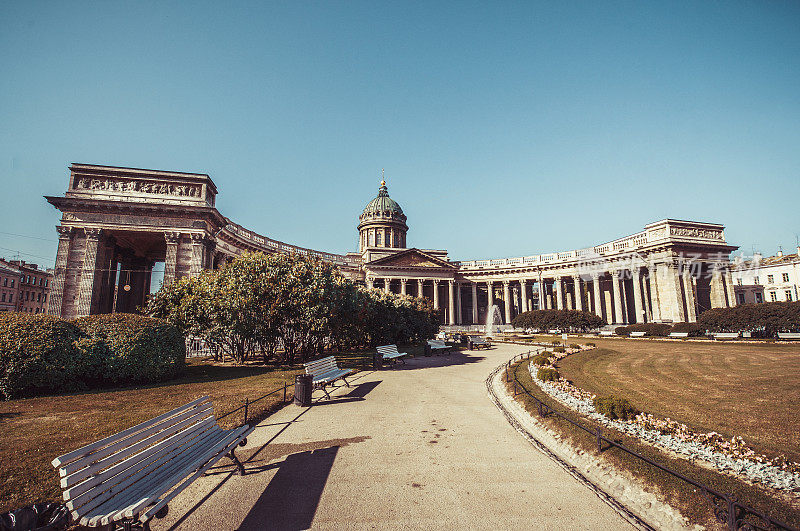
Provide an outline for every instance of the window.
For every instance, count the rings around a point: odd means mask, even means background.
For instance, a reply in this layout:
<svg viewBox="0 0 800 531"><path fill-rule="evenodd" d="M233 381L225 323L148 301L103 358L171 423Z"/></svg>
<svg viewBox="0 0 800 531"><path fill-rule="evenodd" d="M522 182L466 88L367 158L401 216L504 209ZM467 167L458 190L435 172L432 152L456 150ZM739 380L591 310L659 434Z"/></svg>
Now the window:
<svg viewBox="0 0 800 531"><path fill-rule="evenodd" d="M792 300L792 294L791 290L787 290L785 291L786 301L791 302Z"/></svg>
<svg viewBox="0 0 800 531"><path fill-rule="evenodd" d="M45 281L44 286L47 287L48 287L49 283L49 279L45 279Z"/></svg>
<svg viewBox="0 0 800 531"><path fill-rule="evenodd" d="M742 278L737 278L737 285L741 286L743 282L742 283Z"/></svg>
<svg viewBox="0 0 800 531"><path fill-rule="evenodd" d="M738 295L737 293L738 303L741 304L745 304L745 294L743 293L739 293Z"/></svg>
<svg viewBox="0 0 800 531"><path fill-rule="evenodd" d="M9 300L9 302L13 302L13 294L9 294L8 302Z"/></svg>
<svg viewBox="0 0 800 531"><path fill-rule="evenodd" d="M8 277L5 277L3 281L3 286L6 287L8 286Z"/></svg>
<svg viewBox="0 0 800 531"><path fill-rule="evenodd" d="M38 293L37 296L37 302L41 302L41 293Z"/></svg>
<svg viewBox="0 0 800 531"><path fill-rule="evenodd" d="M787 273L783 273L782 276L782 281L785 282L789 282L789 274Z"/></svg>
<svg viewBox="0 0 800 531"><path fill-rule="evenodd" d="M771 291L770 294L770 299L772 302L776 302L777 300L777 294L775 291Z"/></svg>
<svg viewBox="0 0 800 531"><path fill-rule="evenodd" d="M46 304L47 300L47 293L45 293L43 297L43 302L45 302Z"/></svg>
<svg viewBox="0 0 800 531"><path fill-rule="evenodd" d="M770 275L772 274L768 275L767 276L767 283L770 284L774 283L774 275Z"/></svg>
<svg viewBox="0 0 800 531"><path fill-rule="evenodd" d="M376 235L376 246L381 246L382 244L382 235L379 231Z"/></svg>
<svg viewBox="0 0 800 531"><path fill-rule="evenodd" d="M2 293L2 298L1 296L2 302L6 302L6 293Z"/></svg>
<svg viewBox="0 0 800 531"><path fill-rule="evenodd" d="M753 280L754 284L756 285L760 284L759 279L758 275L757 277L756 275Z"/></svg>
<svg viewBox="0 0 800 531"><path fill-rule="evenodd" d="M15 284L15 279L12 278L11 281L11 286L9 286L13 288Z"/></svg>

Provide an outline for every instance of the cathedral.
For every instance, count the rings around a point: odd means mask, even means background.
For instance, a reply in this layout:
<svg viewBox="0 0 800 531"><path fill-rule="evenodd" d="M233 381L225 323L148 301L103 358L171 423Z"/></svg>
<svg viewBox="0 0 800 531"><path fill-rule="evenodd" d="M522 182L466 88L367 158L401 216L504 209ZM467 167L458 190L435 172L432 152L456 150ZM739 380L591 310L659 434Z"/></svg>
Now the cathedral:
<svg viewBox="0 0 800 531"><path fill-rule="evenodd" d="M519 313L534 309L574 309L594 312L612 325L651 322L693 322L705 309L735 305L733 284L728 266L730 253L737 248L726 243L722 224L666 219L651 223L636 233L587 248L536 255L466 261L451 260L446 250L420 249L407 246L407 218L399 204L391 198L385 182L381 182L376 196L368 202L358 218L358 252L339 254L321 252L276 240L241 226L221 214L215 207L217 189L209 175L202 174L80 164L71 164L66 194L44 198L62 213L58 230L59 242L48 312L68 319L97 313L131 312L142 306L150 292L154 265L163 263L165 285L185 275L197 275L204 269L217 268L245 251L309 254L336 264L345 276L374 289L428 298L439 312L442 325L453 326L484 324L486 313L496 304L506 324Z"/></svg>

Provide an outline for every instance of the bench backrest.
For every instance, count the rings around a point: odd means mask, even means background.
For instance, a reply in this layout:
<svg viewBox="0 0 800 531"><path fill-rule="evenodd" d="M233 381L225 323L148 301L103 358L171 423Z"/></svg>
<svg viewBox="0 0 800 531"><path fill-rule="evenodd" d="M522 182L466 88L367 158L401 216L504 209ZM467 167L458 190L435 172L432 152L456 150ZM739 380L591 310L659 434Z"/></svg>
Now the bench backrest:
<svg viewBox="0 0 800 531"><path fill-rule="evenodd" d="M443 347L447 347L447 346L444 341L438 340L428 340L428 344L432 347L436 347L440 348Z"/></svg>
<svg viewBox="0 0 800 531"><path fill-rule="evenodd" d="M778 332L778 335L777 333L779 339L800 339L800 333L792 332Z"/></svg>
<svg viewBox="0 0 800 531"><path fill-rule="evenodd" d="M473 343L476 344L481 344L486 342L484 338L479 336L474 336L470 338Z"/></svg>
<svg viewBox="0 0 800 531"><path fill-rule="evenodd" d="M306 374L311 375L322 375L339 369L334 356L328 356L328 357L310 362L304 364Z"/></svg>
<svg viewBox="0 0 800 531"><path fill-rule="evenodd" d="M602 331L598 334L601 336L611 336L615 333L611 331Z"/></svg>
<svg viewBox="0 0 800 531"><path fill-rule="evenodd" d="M75 520L112 498L116 496L124 496L126 490L158 467L168 462L179 449L196 444L210 431L217 428L212 406L208 397L203 397L142 423L58 457L51 462L57 468L61 477L60 483L65 501Z"/></svg>
<svg viewBox="0 0 800 531"><path fill-rule="evenodd" d="M633 331L635 332L630 332L630 336L633 337L644 337L646 334L646 332L642 331Z"/></svg>
<svg viewBox="0 0 800 531"><path fill-rule="evenodd" d="M683 338L688 337L688 332L671 332L669 335L669 337L678 338Z"/></svg>
<svg viewBox="0 0 800 531"><path fill-rule="evenodd" d="M393 344L391 345L377 346L377 352L384 356L388 354L391 355L399 355L398 348L397 350L397 345Z"/></svg>
<svg viewBox="0 0 800 531"><path fill-rule="evenodd" d="M713 334L714 339L715 338L724 339L731 339L740 337L738 332L731 332L729 333L717 333Z"/></svg>

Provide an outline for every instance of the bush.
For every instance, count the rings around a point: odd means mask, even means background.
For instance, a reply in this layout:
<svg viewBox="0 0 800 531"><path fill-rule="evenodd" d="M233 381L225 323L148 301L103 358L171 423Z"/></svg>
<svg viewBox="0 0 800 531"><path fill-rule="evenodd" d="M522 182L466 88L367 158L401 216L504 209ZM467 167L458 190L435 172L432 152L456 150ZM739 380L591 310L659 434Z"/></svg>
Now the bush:
<svg viewBox="0 0 800 531"><path fill-rule="evenodd" d="M598 412L609 418L626 420L634 418L639 411L632 406L626 399L611 395L604 397L595 397L593 400L593 405Z"/></svg>
<svg viewBox="0 0 800 531"><path fill-rule="evenodd" d="M565 348L562 346L556 346L553 348L553 352L558 353L563 353L565 352Z"/></svg>
<svg viewBox="0 0 800 531"><path fill-rule="evenodd" d="M551 341L551 344L554 345L560 345L561 343L561 341L559 340L555 340Z"/></svg>
<svg viewBox="0 0 800 531"><path fill-rule="evenodd" d="M81 334L75 325L52 316L42 314L2 313L0 317L0 392L4 399L8 399L44 393L63 392L81 389L85 387L80 379L83 368L83 357L75 344Z"/></svg>
<svg viewBox="0 0 800 531"><path fill-rule="evenodd" d="M589 342L585 344L590 347L594 347L597 345L593 342Z"/></svg>
<svg viewBox="0 0 800 531"><path fill-rule="evenodd" d="M550 361L550 357L548 355L544 354L539 354L541 355L538 355L532 359L532 363L535 365L549 365Z"/></svg>
<svg viewBox="0 0 800 531"><path fill-rule="evenodd" d="M676 323L671 327L671 332L688 333L688 337L699 337L705 335L705 328L695 323L689 323L683 322L681 323Z"/></svg>
<svg viewBox="0 0 800 531"><path fill-rule="evenodd" d="M85 352L85 363L90 370L85 379L94 386L101 385L152 382L173 378L182 373L185 365L185 344L183 336L175 326L162 320L131 314L108 314L80 318L74 322L86 337L80 343L80 348Z"/></svg>
<svg viewBox="0 0 800 531"><path fill-rule="evenodd" d="M537 379L548 382L553 381L558 381L560 375L556 369L547 367L543 367L538 369L537 374Z"/></svg>
<svg viewBox="0 0 800 531"><path fill-rule="evenodd" d="M778 331L800 331L800 302L769 302L771 303L747 304L729 308L716 308L705 311L698 318L698 325L712 332L733 332L744 331L757 332L764 337L774 337Z"/></svg>
<svg viewBox="0 0 800 531"><path fill-rule="evenodd" d="M656 337L665 337L671 332L671 326L667 324L655 323L639 323L615 328L615 334L623 336L629 336L631 332L645 332L645 336Z"/></svg>
<svg viewBox="0 0 800 531"><path fill-rule="evenodd" d="M585 331L597 328L605 324L604 320L593 313L580 310L533 310L518 315L512 320L512 324L516 328L547 330L554 329L580 331Z"/></svg>
<svg viewBox="0 0 800 531"><path fill-rule="evenodd" d="M573 349L579 349L581 348L579 344L574 343L569 345L569 347Z"/></svg>

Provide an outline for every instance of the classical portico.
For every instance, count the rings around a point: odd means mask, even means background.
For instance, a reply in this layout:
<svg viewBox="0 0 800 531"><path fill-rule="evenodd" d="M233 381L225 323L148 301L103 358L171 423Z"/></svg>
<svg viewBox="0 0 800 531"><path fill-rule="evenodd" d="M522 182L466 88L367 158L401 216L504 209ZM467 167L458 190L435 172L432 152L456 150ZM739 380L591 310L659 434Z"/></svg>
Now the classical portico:
<svg viewBox="0 0 800 531"><path fill-rule="evenodd" d="M573 309L591 311L612 324L694 321L705 309L735 305L728 256L737 247L726 244L723 225L667 219L650 224L636 234L584 249L512 258L463 261L451 261L446 250L406 248L407 219L399 204L390 198L385 181L359 217L359 253L338 254L316 251L275 240L234 223L214 208L217 190L209 175L201 174L72 164L65 196L47 196L47 200L63 213L58 230L59 243L49 313L70 318L99 313L132 312L143 306L151 289L151 276L154 268L164 267L164 284L220 266L246 251L307 254L334 263L350 279L387 292L428 298L439 311L442 325L483 324L492 306L497 306L506 324L517 314L534 309Z"/></svg>

